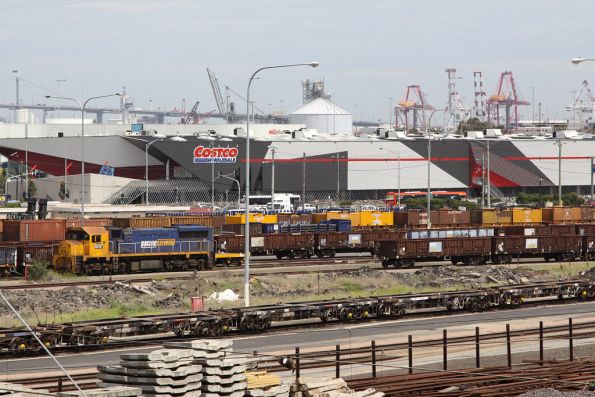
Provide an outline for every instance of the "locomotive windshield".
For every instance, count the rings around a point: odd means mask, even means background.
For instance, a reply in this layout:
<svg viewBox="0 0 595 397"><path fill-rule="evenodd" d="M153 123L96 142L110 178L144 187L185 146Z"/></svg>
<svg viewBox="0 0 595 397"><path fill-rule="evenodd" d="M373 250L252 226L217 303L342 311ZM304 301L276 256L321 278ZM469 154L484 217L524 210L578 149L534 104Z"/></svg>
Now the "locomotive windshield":
<svg viewBox="0 0 595 397"><path fill-rule="evenodd" d="M66 234L66 240L75 240L80 241L87 240L89 235L85 232L81 230L68 230Z"/></svg>

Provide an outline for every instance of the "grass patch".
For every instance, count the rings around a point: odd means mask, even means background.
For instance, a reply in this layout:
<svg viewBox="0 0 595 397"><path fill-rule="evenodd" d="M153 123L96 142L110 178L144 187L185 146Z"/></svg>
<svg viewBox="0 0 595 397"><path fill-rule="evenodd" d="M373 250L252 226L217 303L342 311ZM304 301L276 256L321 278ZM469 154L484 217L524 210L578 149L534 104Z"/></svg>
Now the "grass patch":
<svg viewBox="0 0 595 397"><path fill-rule="evenodd" d="M591 262L567 262L569 263L551 264L545 264L525 265L521 268L539 272L552 278L560 279L561 278L573 278L579 276L581 272L588 270L595 265Z"/></svg>
<svg viewBox="0 0 595 397"><path fill-rule="evenodd" d="M163 311L158 308L153 308L140 303L129 304L117 302L112 302L111 306L107 308L92 308L87 310L76 312L59 314L53 317L49 322L65 322L88 321L112 318L130 317L155 314L159 314Z"/></svg>

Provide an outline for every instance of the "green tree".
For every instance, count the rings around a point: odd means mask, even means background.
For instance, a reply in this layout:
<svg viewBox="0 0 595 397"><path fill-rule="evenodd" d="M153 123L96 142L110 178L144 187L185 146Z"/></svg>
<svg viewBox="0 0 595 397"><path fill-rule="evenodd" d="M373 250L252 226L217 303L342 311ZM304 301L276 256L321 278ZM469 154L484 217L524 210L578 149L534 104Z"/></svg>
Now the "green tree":
<svg viewBox="0 0 595 397"><path fill-rule="evenodd" d="M575 192L572 192L562 195L562 200L564 205L567 206L579 206L583 204L585 200L581 197Z"/></svg>
<svg viewBox="0 0 595 397"><path fill-rule="evenodd" d="M481 131L483 130L491 127L490 123L481 121L477 118L474 117L460 123L457 130L459 133L463 133L469 131Z"/></svg>

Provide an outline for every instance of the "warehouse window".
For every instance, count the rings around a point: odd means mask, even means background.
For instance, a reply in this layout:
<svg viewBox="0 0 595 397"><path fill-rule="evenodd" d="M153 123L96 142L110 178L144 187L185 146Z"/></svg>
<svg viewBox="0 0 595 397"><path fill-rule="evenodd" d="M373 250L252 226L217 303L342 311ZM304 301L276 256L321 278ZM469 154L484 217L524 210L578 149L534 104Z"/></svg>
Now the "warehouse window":
<svg viewBox="0 0 595 397"><path fill-rule="evenodd" d="M99 235L93 235L92 237L92 241L93 243L97 243L101 242L101 236Z"/></svg>

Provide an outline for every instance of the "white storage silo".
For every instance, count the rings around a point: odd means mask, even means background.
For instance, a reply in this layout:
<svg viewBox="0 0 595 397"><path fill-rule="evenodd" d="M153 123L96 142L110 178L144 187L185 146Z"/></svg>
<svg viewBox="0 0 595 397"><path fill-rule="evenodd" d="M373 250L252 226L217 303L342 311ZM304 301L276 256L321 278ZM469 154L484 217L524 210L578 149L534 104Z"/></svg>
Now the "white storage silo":
<svg viewBox="0 0 595 397"><path fill-rule="evenodd" d="M305 124L308 129L315 129L322 134L329 134L352 135L352 114L338 106L330 100L325 98L317 98L297 109L289 115L289 124Z"/></svg>

